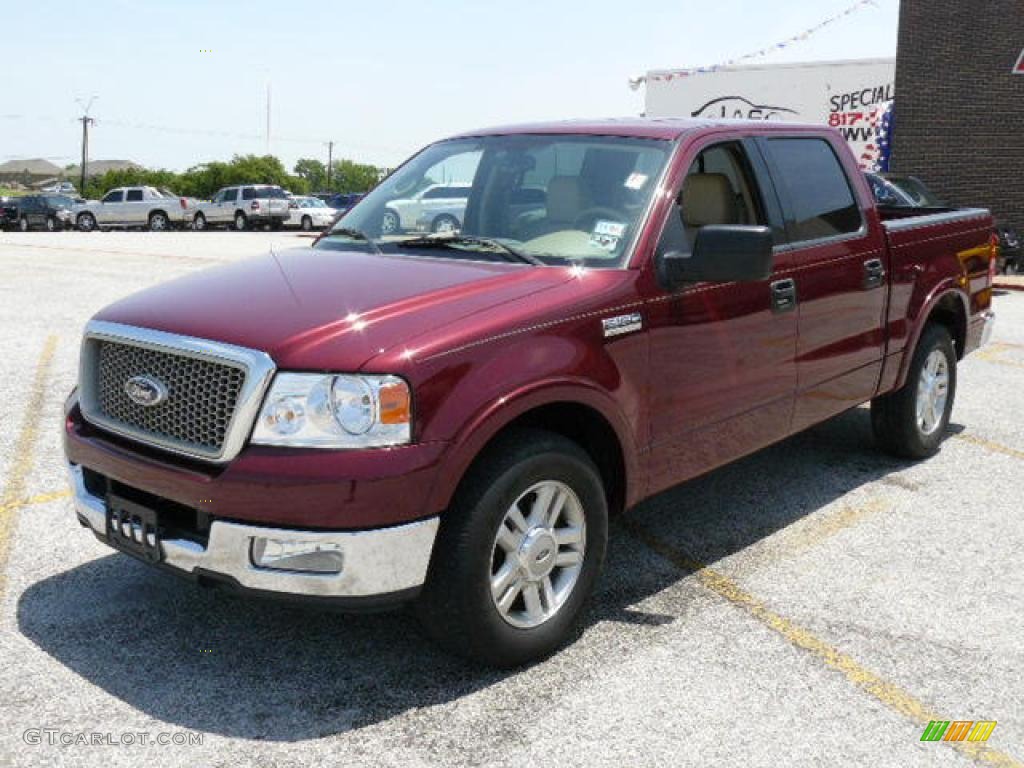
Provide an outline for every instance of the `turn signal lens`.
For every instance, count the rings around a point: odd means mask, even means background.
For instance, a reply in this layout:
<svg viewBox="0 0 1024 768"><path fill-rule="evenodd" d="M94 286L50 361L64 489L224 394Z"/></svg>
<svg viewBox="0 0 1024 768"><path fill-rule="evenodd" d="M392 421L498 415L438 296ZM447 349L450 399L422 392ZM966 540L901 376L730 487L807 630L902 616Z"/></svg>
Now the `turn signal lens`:
<svg viewBox="0 0 1024 768"><path fill-rule="evenodd" d="M379 391L379 413L380 423L388 425L407 424L411 422L411 400L408 386L403 382L396 382L381 387Z"/></svg>

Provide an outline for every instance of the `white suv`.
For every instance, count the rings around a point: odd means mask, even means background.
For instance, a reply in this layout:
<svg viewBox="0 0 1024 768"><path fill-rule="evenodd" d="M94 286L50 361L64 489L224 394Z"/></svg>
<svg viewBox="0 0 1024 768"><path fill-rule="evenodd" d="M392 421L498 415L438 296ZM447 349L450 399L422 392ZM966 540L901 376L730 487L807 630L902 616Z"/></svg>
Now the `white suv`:
<svg viewBox="0 0 1024 768"><path fill-rule="evenodd" d="M382 233L386 235L398 233L402 231L428 229L435 232L453 231L461 228L471 185L466 183L432 184L409 198L392 200L386 205L382 225Z"/></svg>
<svg viewBox="0 0 1024 768"><path fill-rule="evenodd" d="M268 224L275 229L281 228L290 217L290 196L280 187L272 185L241 185L222 188L211 201L199 203L194 219L193 226L194 230L204 230L211 226L228 225L239 231L245 230L256 224Z"/></svg>

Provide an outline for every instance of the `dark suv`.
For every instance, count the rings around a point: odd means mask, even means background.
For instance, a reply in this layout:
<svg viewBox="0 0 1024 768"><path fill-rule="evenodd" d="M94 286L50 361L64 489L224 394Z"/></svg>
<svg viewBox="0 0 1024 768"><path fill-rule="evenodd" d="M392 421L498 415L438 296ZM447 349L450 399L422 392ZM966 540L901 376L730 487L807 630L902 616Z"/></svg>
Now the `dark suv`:
<svg viewBox="0 0 1024 768"><path fill-rule="evenodd" d="M4 229L18 229L23 232L37 227L49 231L58 231L70 228L72 219L71 210L75 203L72 199L63 195L47 194L45 195L30 195L11 199L0 208L0 225Z"/></svg>

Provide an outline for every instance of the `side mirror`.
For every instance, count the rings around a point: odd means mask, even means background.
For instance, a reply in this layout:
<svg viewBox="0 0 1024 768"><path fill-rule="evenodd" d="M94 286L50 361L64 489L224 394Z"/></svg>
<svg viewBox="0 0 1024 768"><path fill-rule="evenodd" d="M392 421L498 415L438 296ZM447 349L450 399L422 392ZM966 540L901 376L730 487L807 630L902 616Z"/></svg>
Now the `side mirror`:
<svg viewBox="0 0 1024 768"><path fill-rule="evenodd" d="M667 290L676 290L687 282L755 282L767 280L772 273L774 240L771 228L760 226L706 226L699 229L691 254L675 249L657 253L656 262L659 279Z"/></svg>

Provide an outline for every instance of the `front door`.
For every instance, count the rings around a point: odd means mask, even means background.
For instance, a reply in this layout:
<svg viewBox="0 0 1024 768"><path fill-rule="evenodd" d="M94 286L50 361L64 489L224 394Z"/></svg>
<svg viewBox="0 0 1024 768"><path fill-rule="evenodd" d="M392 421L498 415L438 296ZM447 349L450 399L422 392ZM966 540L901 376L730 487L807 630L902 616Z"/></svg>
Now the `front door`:
<svg viewBox="0 0 1024 768"><path fill-rule="evenodd" d="M775 274L768 280L744 283L697 283L649 303L651 440L650 491L654 493L779 440L789 434L796 383L797 315L787 287L792 279L784 274L790 265L788 254L777 247ZM698 149L668 220L660 248L691 248L699 228L710 225L771 225L779 243L784 239L780 210L759 152L753 144L738 140L708 144Z"/></svg>
<svg viewBox="0 0 1024 768"><path fill-rule="evenodd" d="M777 185L791 244L799 319L798 388L793 427L799 430L870 400L877 390L884 352L884 316L886 301L886 255L876 219L860 206L849 175L860 171L843 167L836 147L820 136L785 136L760 140Z"/></svg>

